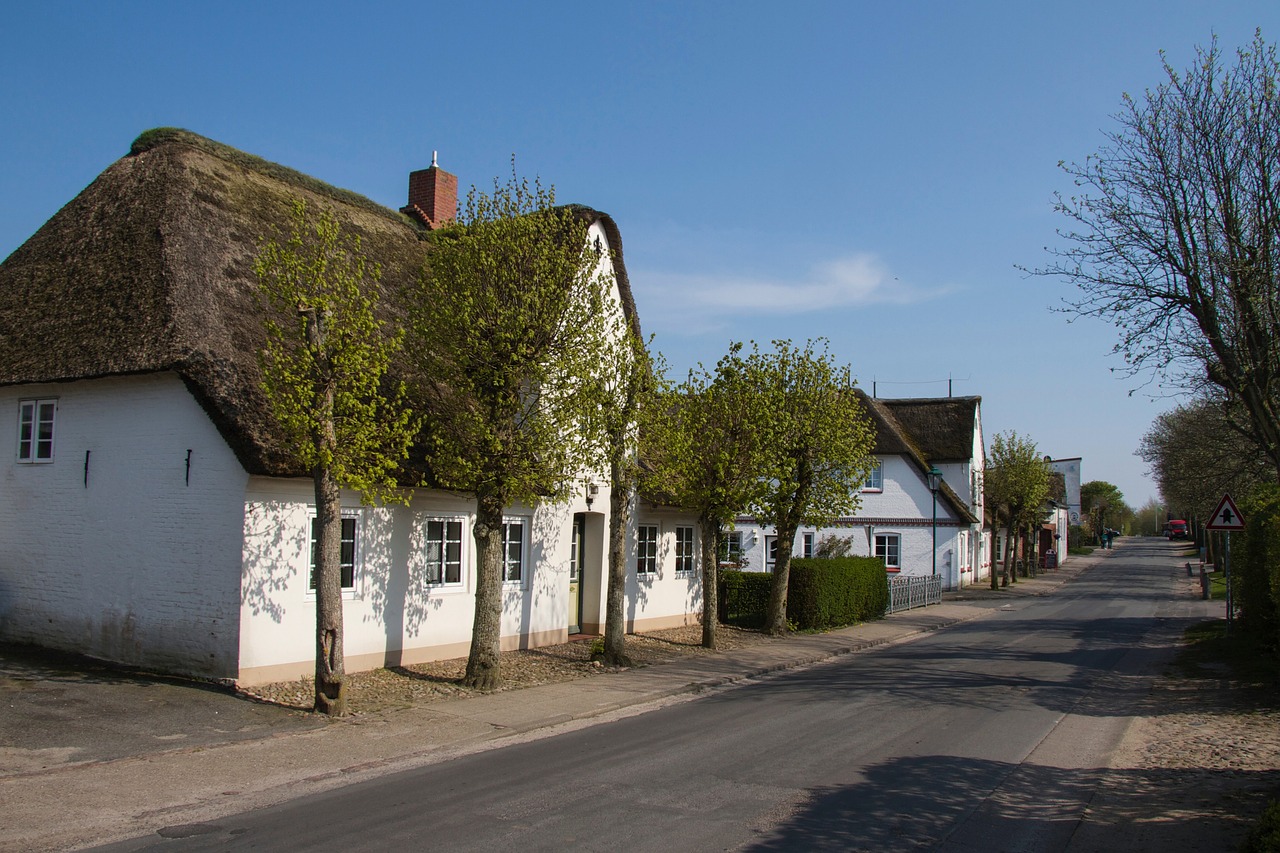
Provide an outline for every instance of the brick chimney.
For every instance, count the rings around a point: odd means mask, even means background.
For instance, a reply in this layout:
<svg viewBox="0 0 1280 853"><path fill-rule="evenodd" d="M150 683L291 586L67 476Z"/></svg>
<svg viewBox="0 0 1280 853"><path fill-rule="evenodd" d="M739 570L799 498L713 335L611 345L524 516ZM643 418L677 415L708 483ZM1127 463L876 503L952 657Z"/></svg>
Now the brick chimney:
<svg viewBox="0 0 1280 853"><path fill-rule="evenodd" d="M408 204L400 211L418 219L432 229L439 228L455 219L457 209L458 177L439 168L437 161L437 153L433 152L432 165L427 169L410 172L409 179Z"/></svg>

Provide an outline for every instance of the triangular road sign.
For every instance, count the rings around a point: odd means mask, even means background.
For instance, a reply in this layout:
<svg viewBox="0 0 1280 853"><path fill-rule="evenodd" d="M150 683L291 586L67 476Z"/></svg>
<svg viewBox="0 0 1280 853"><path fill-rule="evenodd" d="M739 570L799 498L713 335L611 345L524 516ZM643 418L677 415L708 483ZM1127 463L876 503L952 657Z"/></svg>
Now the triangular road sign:
<svg viewBox="0 0 1280 853"><path fill-rule="evenodd" d="M1241 531L1245 529L1244 520L1229 494L1225 494L1215 510L1209 522L1206 526L1207 530L1228 531Z"/></svg>

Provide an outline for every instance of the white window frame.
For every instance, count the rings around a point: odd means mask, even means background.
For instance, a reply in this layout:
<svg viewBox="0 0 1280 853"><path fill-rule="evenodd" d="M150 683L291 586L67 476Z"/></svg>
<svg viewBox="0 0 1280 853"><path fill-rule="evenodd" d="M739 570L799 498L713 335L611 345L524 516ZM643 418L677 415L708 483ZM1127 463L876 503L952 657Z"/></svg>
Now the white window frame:
<svg viewBox="0 0 1280 853"><path fill-rule="evenodd" d="M47 464L54 462L54 450L56 419L58 404L57 397L19 400L18 427L17 462L25 464ZM42 436L40 428L43 423L48 423L48 437ZM42 417L46 406L50 415L47 420ZM42 446L47 446L47 455L41 455ZM24 426L28 431L24 438Z"/></svg>
<svg viewBox="0 0 1280 853"><path fill-rule="evenodd" d="M467 579L468 555L466 545L468 539L465 519L460 516L442 516L428 516L423 522L424 564L424 581L426 585L435 588L445 588L462 587ZM439 556L433 561L431 552L434 540L431 535L431 527L434 523L441 525L441 532ZM457 548L457 561L447 559L447 546L456 542ZM458 576L456 580L448 580L448 566L456 561ZM454 524L458 525L458 536L456 540L450 538L448 528ZM439 569L438 579L432 579L433 562ZM505 542L505 524L504 527L504 578L506 557Z"/></svg>
<svg viewBox="0 0 1280 853"><path fill-rule="evenodd" d="M340 526L345 526L346 521L351 521L353 530L351 571L352 577L351 586L341 586L342 598L353 599L357 597L361 577L362 513L354 509L342 509L340 515ZM316 529L317 513L313 508L309 513L308 521L307 578L307 598L314 600L316 592L312 579L316 568L315 551L317 546Z"/></svg>
<svg viewBox="0 0 1280 853"><path fill-rule="evenodd" d="M875 533L873 556L880 558L884 561L887 573L897 573L901 571L901 535L896 533ZM895 561L890 563L890 554L891 550Z"/></svg>
<svg viewBox="0 0 1280 853"><path fill-rule="evenodd" d="M866 492L882 492L884 487L883 484L883 462L880 458L875 458L874 463L868 474L867 479L863 485L861 491Z"/></svg>
<svg viewBox="0 0 1280 853"><path fill-rule="evenodd" d="M802 558L813 558L816 545L816 532L804 532L802 535Z"/></svg>
<svg viewBox="0 0 1280 853"><path fill-rule="evenodd" d="M725 556L724 563L729 564L740 563L744 554L745 538L743 530L730 530L725 532L723 541L725 548Z"/></svg>
<svg viewBox="0 0 1280 853"><path fill-rule="evenodd" d="M528 566L528 540L529 520L524 517L511 517L503 519L502 546L502 578L505 585L521 587L525 584ZM512 560L512 548L517 544L519 548L518 559ZM513 537L513 530L519 528L518 537Z"/></svg>
<svg viewBox="0 0 1280 853"><path fill-rule="evenodd" d="M693 526L680 525L675 527L676 550L675 555L676 572L678 576L692 576L696 571L696 532Z"/></svg>
<svg viewBox="0 0 1280 853"><path fill-rule="evenodd" d="M658 572L658 546L661 534L658 524L638 524L637 528L636 541L636 554L635 569L638 577L655 577Z"/></svg>
<svg viewBox="0 0 1280 853"><path fill-rule="evenodd" d="M778 555L778 537L775 535L766 535L764 538L764 567L767 572L773 572L776 566Z"/></svg>

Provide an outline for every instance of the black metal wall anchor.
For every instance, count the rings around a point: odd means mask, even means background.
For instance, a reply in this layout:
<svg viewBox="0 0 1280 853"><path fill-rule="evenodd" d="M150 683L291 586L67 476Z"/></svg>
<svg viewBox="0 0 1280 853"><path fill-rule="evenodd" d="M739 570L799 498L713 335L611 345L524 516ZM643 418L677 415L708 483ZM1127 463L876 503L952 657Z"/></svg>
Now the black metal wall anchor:
<svg viewBox="0 0 1280 853"><path fill-rule="evenodd" d="M189 486L190 480L192 449L187 449L186 462L185 485Z"/></svg>
<svg viewBox="0 0 1280 853"><path fill-rule="evenodd" d="M87 489L89 469L89 463L91 450L86 450L85 455L83 478L85 488Z"/></svg>

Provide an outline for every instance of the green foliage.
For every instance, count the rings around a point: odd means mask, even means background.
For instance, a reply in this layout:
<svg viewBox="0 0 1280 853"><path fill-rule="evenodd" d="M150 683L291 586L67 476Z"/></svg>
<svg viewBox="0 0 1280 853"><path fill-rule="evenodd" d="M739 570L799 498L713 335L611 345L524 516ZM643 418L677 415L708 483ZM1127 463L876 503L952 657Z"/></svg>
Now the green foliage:
<svg viewBox="0 0 1280 853"><path fill-rule="evenodd" d="M666 496L671 504L695 510L703 520L727 527L737 513L759 497L765 486L762 477L769 417L760 404L739 342L733 344L711 373L699 365L680 383L673 383L663 375L661 363L657 368L660 385L657 404L646 412L641 424L642 456L648 464L644 476L647 490Z"/></svg>
<svg viewBox="0 0 1280 853"><path fill-rule="evenodd" d="M1019 436L1015 431L998 433L994 438L984 474L985 502L990 508L1007 522L1015 525L1023 522L1029 514L1036 513L1048 495L1049 469L1031 439Z"/></svg>
<svg viewBox="0 0 1280 853"><path fill-rule="evenodd" d="M888 605L888 582L882 561L866 557L845 557L840 559L796 558L791 563L791 586L787 609L788 624L800 630L824 630L882 617ZM720 573L720 622L744 627L758 628L765 626L773 577L768 573L727 570Z"/></svg>
<svg viewBox="0 0 1280 853"><path fill-rule="evenodd" d="M773 577L768 573L733 570L724 570L719 573L719 622L726 624L749 628L763 628L767 613Z"/></svg>
<svg viewBox="0 0 1280 853"><path fill-rule="evenodd" d="M788 619L803 629L820 630L852 624L883 616L889 604L888 580L882 560L870 557L843 557L838 559L798 558L792 560L787 612Z"/></svg>
<svg viewBox="0 0 1280 853"><path fill-rule="evenodd" d="M1273 800L1266 808L1255 826L1251 828L1249 833L1239 849L1241 853L1280 853L1280 800Z"/></svg>
<svg viewBox="0 0 1280 853"><path fill-rule="evenodd" d="M761 422L762 464L757 473L767 485L753 497L747 508L762 524L793 533L799 525L823 527L842 515L851 515L859 505L860 487L871 471L874 431L869 418L854 393L849 368L836 366L823 340L809 342L801 349L784 340L777 340L771 352L762 352L753 343L744 365L757 404L766 416ZM779 541L779 551L789 553L792 542Z"/></svg>
<svg viewBox="0 0 1280 853"><path fill-rule="evenodd" d="M1257 490L1249 499L1241 501L1241 510L1247 521L1238 558L1233 554L1232 567L1233 602L1239 610L1243 627L1273 643L1280 639L1278 633L1278 605L1280 601L1280 487L1269 485Z"/></svg>
<svg viewBox="0 0 1280 853"><path fill-rule="evenodd" d="M1090 518L1093 531L1096 535L1106 528L1123 530L1132 518L1133 512L1125 502L1122 492L1114 485L1105 481L1091 481L1081 485L1081 502L1082 512Z"/></svg>
<svg viewBox="0 0 1280 853"><path fill-rule="evenodd" d="M305 203L297 199L292 207L290 236L282 243L268 239L254 262L262 293L272 309L265 322L269 340L262 355L263 387L273 411L300 462L308 469L327 468L341 485L359 491L366 501L405 500L395 478L419 424L407 403L403 384L386 381L389 365L404 343L403 331L389 329L376 315L381 270L363 258L359 236L344 236L332 212L324 209L310 222Z"/></svg>
<svg viewBox="0 0 1280 853"><path fill-rule="evenodd" d="M411 309L417 367L424 395L432 401L433 416L427 430L427 451L437 486L499 496L503 503L564 498L582 472L605 466L606 426L598 416L616 384L604 368L617 366L611 356L625 322L613 285L610 265L587 244L588 223L573 209L555 206L554 190L518 177L514 174L490 194L471 189L457 224L433 233L427 266Z"/></svg>

